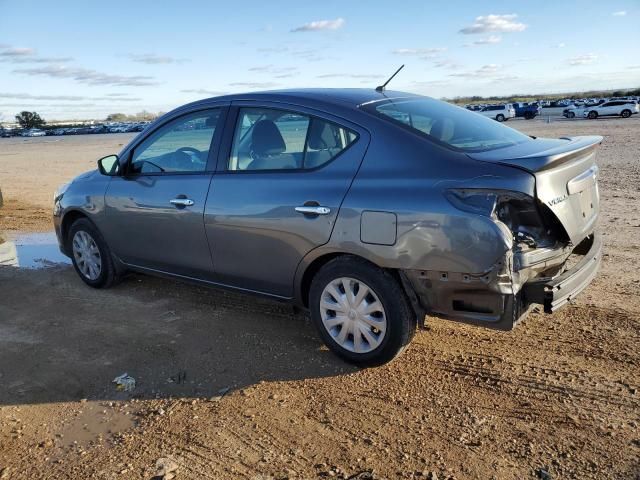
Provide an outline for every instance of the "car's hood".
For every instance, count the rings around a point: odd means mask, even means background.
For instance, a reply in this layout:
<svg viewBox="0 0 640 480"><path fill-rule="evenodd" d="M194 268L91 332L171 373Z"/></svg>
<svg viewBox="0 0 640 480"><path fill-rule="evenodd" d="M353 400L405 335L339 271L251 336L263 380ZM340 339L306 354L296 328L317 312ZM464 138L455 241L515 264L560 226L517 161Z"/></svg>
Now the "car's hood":
<svg viewBox="0 0 640 480"><path fill-rule="evenodd" d="M92 179L100 175L101 175L97 168L80 174L73 179L72 178L72 182L83 181L91 180Z"/></svg>

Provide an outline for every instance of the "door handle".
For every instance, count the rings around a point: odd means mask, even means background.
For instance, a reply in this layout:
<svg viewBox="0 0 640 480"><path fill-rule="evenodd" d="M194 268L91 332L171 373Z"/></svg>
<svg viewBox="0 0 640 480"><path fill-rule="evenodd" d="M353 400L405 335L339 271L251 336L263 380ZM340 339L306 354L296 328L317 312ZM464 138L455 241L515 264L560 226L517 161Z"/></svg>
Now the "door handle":
<svg viewBox="0 0 640 480"><path fill-rule="evenodd" d="M306 215L327 215L331 212L330 208L322 206L300 206L295 208L295 212L302 213Z"/></svg>
<svg viewBox="0 0 640 480"><path fill-rule="evenodd" d="M190 199L186 198L175 198L170 200L170 203L178 207L183 207L192 206L194 205L194 201Z"/></svg>

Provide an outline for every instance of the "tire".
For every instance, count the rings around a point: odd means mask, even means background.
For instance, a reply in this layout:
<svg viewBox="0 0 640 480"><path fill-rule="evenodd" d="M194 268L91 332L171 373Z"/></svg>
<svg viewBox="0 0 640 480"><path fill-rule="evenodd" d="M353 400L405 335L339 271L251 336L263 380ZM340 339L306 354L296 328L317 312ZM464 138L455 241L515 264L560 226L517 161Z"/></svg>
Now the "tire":
<svg viewBox="0 0 640 480"><path fill-rule="evenodd" d="M505 116L503 114L499 114L496 116L496 120L499 122L504 122L505 120Z"/></svg>
<svg viewBox="0 0 640 480"><path fill-rule="evenodd" d="M108 288L117 283L119 277L109 248L99 231L92 222L85 218L80 218L74 222L69 230L67 248L70 253L74 268L81 279L88 285L94 288ZM87 257L92 260L83 262L82 259Z"/></svg>
<svg viewBox="0 0 640 480"><path fill-rule="evenodd" d="M378 366L388 362L399 356L413 338L416 330L417 320L405 293L396 278L388 272L358 258L345 256L330 261L313 277L309 294L309 305L312 319L321 338L327 347L345 361L364 367ZM365 289L369 292L357 303L357 296ZM347 333L341 343L340 336L345 328ZM345 283L353 296L346 295ZM339 317L345 318L340 324L334 321ZM326 307L326 305L337 305L335 310ZM374 309L369 312L358 311L366 308ZM357 339L354 335L354 328L357 332ZM345 307L349 303L353 308Z"/></svg>
<svg viewBox="0 0 640 480"><path fill-rule="evenodd" d="M632 114L630 110L626 109L621 112L621 117L623 118L627 118L631 117Z"/></svg>
<svg viewBox="0 0 640 480"><path fill-rule="evenodd" d="M530 112L525 112L524 117L525 120L532 120L534 117L532 113Z"/></svg>
<svg viewBox="0 0 640 480"><path fill-rule="evenodd" d="M573 112L568 112L567 114L567 118L571 119L575 118L575 113Z"/></svg>
<svg viewBox="0 0 640 480"><path fill-rule="evenodd" d="M598 115L599 114L595 111L590 111L587 116L590 119L597 119Z"/></svg>

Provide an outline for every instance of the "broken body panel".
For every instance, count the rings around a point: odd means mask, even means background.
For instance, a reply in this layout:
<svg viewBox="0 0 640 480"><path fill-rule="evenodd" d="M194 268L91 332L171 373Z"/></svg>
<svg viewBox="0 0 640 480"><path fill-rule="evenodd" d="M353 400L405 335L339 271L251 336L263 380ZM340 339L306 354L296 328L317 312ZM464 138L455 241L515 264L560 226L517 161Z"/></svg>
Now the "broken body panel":
<svg viewBox="0 0 640 480"><path fill-rule="evenodd" d="M535 179L535 205L541 225L508 225L497 213L493 221L509 229L514 242L486 272L471 272L410 270L405 272L424 309L452 319L507 330L513 327L533 303L542 304L546 313L550 313L568 302L588 285L596 274L601 258L601 241L594 232L599 210L599 196L597 182L598 169L595 160L595 149L603 138L594 136L554 140L543 139L505 149L468 155L475 160L518 168L531 174ZM569 257L574 254L584 256L572 269L565 269Z"/></svg>

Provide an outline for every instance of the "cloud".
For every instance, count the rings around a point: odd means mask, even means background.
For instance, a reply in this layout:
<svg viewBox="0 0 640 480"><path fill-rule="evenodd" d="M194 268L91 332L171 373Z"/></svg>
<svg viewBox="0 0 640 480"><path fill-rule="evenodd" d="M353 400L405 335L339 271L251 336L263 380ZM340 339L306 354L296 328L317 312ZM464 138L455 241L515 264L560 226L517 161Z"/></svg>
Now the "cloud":
<svg viewBox="0 0 640 480"><path fill-rule="evenodd" d="M627 12L625 11L617 11L612 13L612 16L626 16L627 14Z"/></svg>
<svg viewBox="0 0 640 480"><path fill-rule="evenodd" d="M323 20L313 21L292 29L291 32L313 32L318 31L337 30L343 27L346 22L343 18L340 17L333 20Z"/></svg>
<svg viewBox="0 0 640 480"><path fill-rule="evenodd" d="M465 72L448 74L450 77L471 78L481 78L494 77L496 73L498 73L503 66L496 64L487 64L473 71L469 71Z"/></svg>
<svg viewBox="0 0 640 480"><path fill-rule="evenodd" d="M566 61L572 66L578 66L591 64L595 62L598 58L598 56L592 53L582 55L570 58Z"/></svg>
<svg viewBox="0 0 640 480"><path fill-rule="evenodd" d="M468 34L480 34L494 32L504 33L519 32L526 29L527 25L516 21L518 15L514 14L499 15L491 14L489 15L476 17L475 22L471 25L460 30L459 33Z"/></svg>
<svg viewBox="0 0 640 480"><path fill-rule="evenodd" d="M187 89L179 90L183 93L193 93L201 95L205 95L218 96L225 94L229 92L219 91L215 91L199 88L201 89Z"/></svg>
<svg viewBox="0 0 640 480"><path fill-rule="evenodd" d="M162 56L154 54L129 54L128 57L131 60L138 63L142 63L151 65L166 64L176 64L188 62L190 60L183 58L176 58L168 56Z"/></svg>
<svg viewBox="0 0 640 480"><path fill-rule="evenodd" d="M563 48L567 45L563 42L561 42L557 44L556 43L555 48Z"/></svg>
<svg viewBox="0 0 640 480"><path fill-rule="evenodd" d="M0 58L0 62L19 63L62 63L72 61L73 57L42 57L36 56L36 50L32 48L16 47L12 47L4 44L0 46Z"/></svg>
<svg viewBox="0 0 640 480"><path fill-rule="evenodd" d="M140 101L142 98L125 97L129 94L108 94L105 96L98 96L94 97L88 96L64 95L35 95L24 93L12 93L0 92L0 99L32 100L43 101L67 101L72 102L92 100L93 101L114 101L113 95L118 95L117 101Z"/></svg>
<svg viewBox="0 0 640 480"><path fill-rule="evenodd" d="M8 48L6 47L2 47L6 49L0 53L0 56L5 57L15 57L30 56L35 54L35 50L31 48L20 48L12 47Z"/></svg>
<svg viewBox="0 0 640 480"><path fill-rule="evenodd" d="M425 58L432 58L436 56L440 53L445 52L447 49L443 47L436 48L402 48L396 49L392 51L393 54L400 55L419 56Z"/></svg>
<svg viewBox="0 0 640 480"><path fill-rule="evenodd" d="M254 72L260 72L278 74L294 72L299 69L296 67L277 67L271 64L267 65L264 65L252 67L247 70Z"/></svg>
<svg viewBox="0 0 640 480"><path fill-rule="evenodd" d="M69 78L81 83L92 85L135 86L151 86L156 85L160 82L155 81L154 77L146 76L129 76L109 74L83 68L71 68L60 65L50 65L43 67L19 69L14 70L13 72L33 76L44 76L54 78Z"/></svg>
<svg viewBox="0 0 640 480"><path fill-rule="evenodd" d="M452 70L456 70L461 68L463 67L459 64L451 60L447 59L437 61L433 63L434 67L438 68L442 68Z"/></svg>
<svg viewBox="0 0 640 480"><path fill-rule="evenodd" d="M346 78L366 80L374 80L384 78L384 76L379 74L349 74L333 73L331 74L324 74L316 76L316 78L324 79L331 78Z"/></svg>
<svg viewBox="0 0 640 480"><path fill-rule="evenodd" d="M476 40L470 43L466 44L465 45L465 46L470 47L476 46L496 44L501 42L503 38L499 35L490 35L490 36Z"/></svg>
<svg viewBox="0 0 640 480"><path fill-rule="evenodd" d="M234 82L229 84L229 86L236 87L244 87L254 89L264 89L273 88L279 86L280 84L272 82Z"/></svg>

